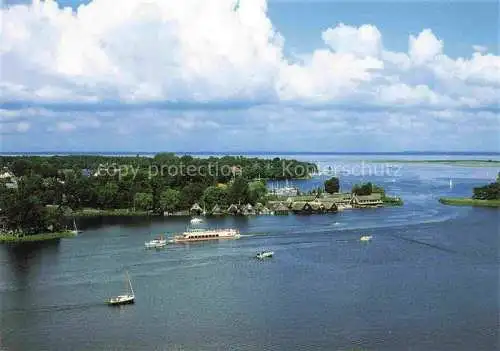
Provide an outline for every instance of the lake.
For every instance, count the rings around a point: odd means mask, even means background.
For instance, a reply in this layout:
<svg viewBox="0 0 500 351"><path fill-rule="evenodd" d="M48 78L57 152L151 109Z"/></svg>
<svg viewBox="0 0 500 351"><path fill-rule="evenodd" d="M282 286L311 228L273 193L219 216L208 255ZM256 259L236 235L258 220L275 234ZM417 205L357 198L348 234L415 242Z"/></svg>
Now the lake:
<svg viewBox="0 0 500 351"><path fill-rule="evenodd" d="M401 196L406 204L402 207L345 211L337 214L305 216L271 216L207 219L205 225L238 227L244 236L238 240L172 245L162 251L144 250L144 242L161 233L171 233L185 229L189 218L93 218L78 220L78 226L85 231L76 238L18 246L0 245L0 350L295 350L498 350L499 249L499 211L495 209L445 206L436 201L440 196L470 196L473 187L493 181L499 169L427 164L403 164L393 166L398 172L379 171L361 174L347 171L341 174L341 186L348 191L353 183L369 180L385 187L388 193ZM130 273L136 296L136 304L110 308L102 301L125 290L125 269ZM320 186L325 177L294 182L303 190ZM258 261L252 257L263 248L275 251L273 259ZM338 157L323 155L316 160L324 167L335 163ZM361 243L359 237L366 234L374 236L370 243ZM345 159L349 170L360 163Z"/></svg>

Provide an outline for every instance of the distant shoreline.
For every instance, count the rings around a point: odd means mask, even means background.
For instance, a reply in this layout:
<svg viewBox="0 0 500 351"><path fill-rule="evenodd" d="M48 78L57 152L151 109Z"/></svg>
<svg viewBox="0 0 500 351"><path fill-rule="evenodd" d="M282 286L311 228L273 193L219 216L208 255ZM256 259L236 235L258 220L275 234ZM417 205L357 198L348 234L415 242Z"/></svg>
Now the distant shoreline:
<svg viewBox="0 0 500 351"><path fill-rule="evenodd" d="M316 152L310 151L171 151L177 155L244 155L242 156L251 155L255 156L260 155L334 155L375 156L379 155L396 156L500 156L500 152L494 151L451 151L447 152L427 151L414 151L392 152L328 152L320 151ZM75 155L96 155L100 156L107 155L118 156L155 155L164 151L48 151L44 152L36 151L14 151L10 152L0 152L0 156L21 156L25 155L30 156Z"/></svg>
<svg viewBox="0 0 500 351"><path fill-rule="evenodd" d="M469 198L441 198L440 197L439 202L446 205L460 206L464 206L487 207L493 207L497 208L500 207L500 200L481 200Z"/></svg>
<svg viewBox="0 0 500 351"><path fill-rule="evenodd" d="M391 160L367 160L364 162L371 163L389 163L396 164L398 163L403 164L407 163L426 164L438 164L460 166L488 167L493 167L500 166L500 160Z"/></svg>

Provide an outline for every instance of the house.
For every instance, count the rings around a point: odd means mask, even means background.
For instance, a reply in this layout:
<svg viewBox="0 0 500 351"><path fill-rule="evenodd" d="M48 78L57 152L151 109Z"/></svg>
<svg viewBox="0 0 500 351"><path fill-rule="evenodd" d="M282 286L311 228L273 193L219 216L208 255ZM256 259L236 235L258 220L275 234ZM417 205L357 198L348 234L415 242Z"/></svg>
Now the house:
<svg viewBox="0 0 500 351"><path fill-rule="evenodd" d="M199 215L203 213L203 210L198 203L195 203L190 209L190 213L195 215Z"/></svg>
<svg viewBox="0 0 500 351"><path fill-rule="evenodd" d="M241 211L243 215L255 215L256 213L252 205L248 203L247 205L243 206L242 207Z"/></svg>
<svg viewBox="0 0 500 351"><path fill-rule="evenodd" d="M320 199L322 200L320 200L324 208L324 212L337 212L338 210L338 206L336 202L332 200Z"/></svg>
<svg viewBox="0 0 500 351"><path fill-rule="evenodd" d="M237 204L232 204L228 207L227 212L228 213L232 215L240 215L241 213L241 211Z"/></svg>
<svg viewBox="0 0 500 351"><path fill-rule="evenodd" d="M333 193L335 194L330 194L326 195L321 198L322 201L332 201L338 205L350 205L352 201L352 197L353 197L351 193Z"/></svg>
<svg viewBox="0 0 500 351"><path fill-rule="evenodd" d="M289 207L284 204L283 202L279 202L276 206L270 208L274 213L276 215L288 215L289 213Z"/></svg>
<svg viewBox="0 0 500 351"><path fill-rule="evenodd" d="M264 207L261 208L258 213L262 215L270 215L274 213L268 208L264 206Z"/></svg>
<svg viewBox="0 0 500 351"><path fill-rule="evenodd" d="M309 214L313 213L313 209L309 202L303 201L297 201L292 203L291 208L292 212L296 214Z"/></svg>
<svg viewBox="0 0 500 351"><path fill-rule="evenodd" d="M323 204L320 202L315 200L315 201L310 202L308 203L310 206L313 213L321 213L325 212L325 208Z"/></svg>
<svg viewBox="0 0 500 351"><path fill-rule="evenodd" d="M370 195L354 195L352 199L352 203L353 207L358 208L376 207L380 207L383 206L382 195L381 193L373 193Z"/></svg>
<svg viewBox="0 0 500 351"><path fill-rule="evenodd" d="M224 214L222 210L218 204L214 205L214 206L211 211L211 214L215 216L223 215Z"/></svg>

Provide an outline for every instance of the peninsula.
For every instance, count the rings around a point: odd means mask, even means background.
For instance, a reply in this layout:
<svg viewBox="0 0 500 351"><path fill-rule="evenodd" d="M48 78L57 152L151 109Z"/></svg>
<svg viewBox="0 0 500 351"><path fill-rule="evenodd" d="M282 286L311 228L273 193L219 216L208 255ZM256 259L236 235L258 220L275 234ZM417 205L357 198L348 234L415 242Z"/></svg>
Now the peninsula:
<svg viewBox="0 0 500 351"><path fill-rule="evenodd" d="M481 187L477 187L473 189L473 196L470 198L440 198L439 201L440 202L447 205L466 206L491 207L500 207L500 173L499 171L496 181L489 184Z"/></svg>

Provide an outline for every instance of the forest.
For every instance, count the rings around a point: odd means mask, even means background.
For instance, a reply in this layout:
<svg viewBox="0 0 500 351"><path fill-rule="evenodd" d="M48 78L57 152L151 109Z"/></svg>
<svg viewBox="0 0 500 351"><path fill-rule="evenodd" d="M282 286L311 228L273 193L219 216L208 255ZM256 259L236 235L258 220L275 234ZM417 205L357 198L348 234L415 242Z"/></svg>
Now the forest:
<svg viewBox="0 0 500 351"><path fill-rule="evenodd" d="M267 191L265 181L304 178L317 171L315 164L295 160L251 158L230 156L201 158L189 156L178 156L172 153L161 153L152 157L94 156L6 156L0 157L0 166L2 174L0 181L0 212L2 231L32 234L64 230L66 224L65 215L85 209L141 211L148 214L164 214L188 209L196 202L210 210L215 204L223 207L233 203L252 204L262 201Z"/></svg>

